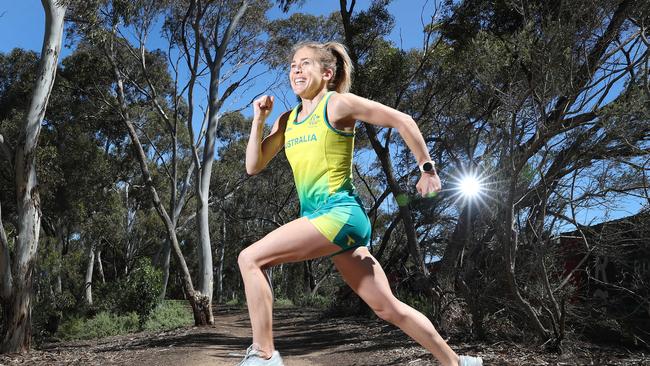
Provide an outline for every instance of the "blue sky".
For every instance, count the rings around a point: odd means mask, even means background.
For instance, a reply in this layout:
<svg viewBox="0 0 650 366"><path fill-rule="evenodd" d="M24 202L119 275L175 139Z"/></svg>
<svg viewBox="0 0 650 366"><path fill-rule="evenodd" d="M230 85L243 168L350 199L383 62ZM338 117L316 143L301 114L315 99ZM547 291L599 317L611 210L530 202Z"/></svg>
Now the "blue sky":
<svg viewBox="0 0 650 366"><path fill-rule="evenodd" d="M40 52L42 44L44 28L44 14L40 0L24 0L22 1L8 1L0 2L0 52L8 52L16 47ZM421 15L426 14L433 14L436 0L396 0L388 7L395 20L395 26L390 36L391 40L397 45L403 48L408 49L421 46L423 37ZM272 19L284 18L295 12L303 12L319 15L326 15L338 11L339 1L327 1L307 0L301 8L294 7L288 14L283 14L276 5L270 10L268 15ZM241 95L233 95L225 105L225 110L241 109L257 95L265 91L273 81L273 77L264 77L257 80L255 85ZM276 107L269 120L272 121L281 113L283 108L291 108L295 100L291 97L291 93L287 82L281 83L273 87L276 97ZM198 88L196 92L199 112L195 113L196 118L195 125L201 126L201 110L205 110L206 97L202 88ZM148 40L147 49L154 49L159 48L166 50L166 42L160 35L152 34ZM355 6L355 12L369 7L371 0L358 0ZM73 51L65 46L62 51L62 57L69 55ZM244 108L243 113L247 116L251 115L250 108ZM209 80L199 80L205 85ZM290 95L285 99L279 97L283 95ZM284 100L284 104L279 101Z"/></svg>
<svg viewBox="0 0 650 366"><path fill-rule="evenodd" d="M40 0L24 0L20 1L0 1L0 52L6 52L16 47L40 51L43 37L44 21L44 14ZM402 44L406 48L417 47L421 41L422 28L420 21L420 14L424 5L426 12L431 14L435 1L415 0L395 0L390 6L391 13L395 18L396 26L390 37L398 44ZM301 9L294 9L293 12L300 11L319 15L333 12L338 10L338 1L307 0ZM355 9L366 9L371 2L368 0L358 0ZM275 18L284 16L275 6L270 13L270 17ZM64 55L70 52L70 50L64 50Z"/></svg>
<svg viewBox="0 0 650 366"><path fill-rule="evenodd" d="M6 1L0 2L0 52L7 52L15 48L21 48L40 51L43 37L44 23L44 14L40 0L24 0L22 1ZM394 0L390 6L390 12L395 18L395 27L389 38L397 45L405 49L420 47L422 40L422 30L421 17L424 8L424 14L432 14L437 1L417 0ZM617 207L610 207L611 211L606 215L604 210L599 207L582 211L579 215L584 224L602 222L607 215L610 219L629 215L638 212L643 203L642 199L626 198L618 201ZM302 8L292 10L293 12L300 11L318 15L331 13L338 10L339 1L327 1L307 0ZM164 41L159 37L152 37L148 48L164 47ZM272 18L279 18L287 16L274 7L268 15ZM358 0L355 9L366 9L371 2L368 0ZM253 94L261 92L265 87L257 85L249 92ZM277 107L270 119L272 120L282 111ZM65 47L62 53L64 57L72 51ZM240 102L246 102L251 98L243 97ZM251 113L245 108L244 113L248 115Z"/></svg>

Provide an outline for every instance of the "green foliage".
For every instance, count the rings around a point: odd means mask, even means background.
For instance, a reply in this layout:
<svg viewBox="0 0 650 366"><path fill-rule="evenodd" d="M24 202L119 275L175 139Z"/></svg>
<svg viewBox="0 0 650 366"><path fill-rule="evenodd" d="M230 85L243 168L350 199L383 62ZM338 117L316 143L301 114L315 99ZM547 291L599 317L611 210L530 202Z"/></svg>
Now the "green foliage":
<svg viewBox="0 0 650 366"><path fill-rule="evenodd" d="M325 42L335 40L341 38L340 33L342 29L340 17L340 13L335 12L327 16L316 16L308 14L298 13L292 14L288 19L278 19L269 23L269 31L270 41L268 44L269 57L265 60L270 66L282 70L286 67L291 56L290 52L293 46L299 42L307 40L318 42Z"/></svg>
<svg viewBox="0 0 650 366"><path fill-rule="evenodd" d="M244 302L243 301L241 298L237 297L235 297L225 302L225 305L230 306L242 306Z"/></svg>
<svg viewBox="0 0 650 366"><path fill-rule="evenodd" d="M133 312L137 314L139 318L140 325L142 328L157 306L158 298L162 288L162 272L151 265L151 261L147 258L141 258L137 263L127 278L121 279L102 285L98 285L95 292L97 300L95 307L98 311L104 311L116 313L126 313Z"/></svg>
<svg viewBox="0 0 650 366"><path fill-rule="evenodd" d="M83 300L84 284L83 273L85 258L81 250L71 249L64 257L59 250L56 238L44 238L38 248L37 267L33 284L35 292L34 300L34 308L39 310L33 312L34 334L39 335L52 334L56 332L60 321L64 314L83 314L87 309ZM61 285L59 293L58 282L60 277ZM75 241L71 241L69 245L76 246Z"/></svg>
<svg viewBox="0 0 650 366"><path fill-rule="evenodd" d="M86 320L79 316L75 316L64 321L59 328L56 337L65 340L88 339L105 337L123 334L137 330L139 322L138 315L133 312L123 315L116 315L108 312L102 311L92 318Z"/></svg>
<svg viewBox="0 0 650 366"><path fill-rule="evenodd" d="M152 266L151 262L148 258L144 258L139 261L127 280L121 283L120 289L118 294L119 298L118 303L118 308L123 312L128 312L133 311L138 314L140 322L140 326L143 326L156 306L162 285L162 272Z"/></svg>
<svg viewBox="0 0 650 366"><path fill-rule="evenodd" d="M144 325L144 330L160 331L173 329L194 324L193 314L186 301L168 300L163 302L154 309L149 318Z"/></svg>
<svg viewBox="0 0 650 366"><path fill-rule="evenodd" d="M280 308L293 307L294 305L293 301L289 300L291 299L283 298L276 298L274 301L274 307Z"/></svg>
<svg viewBox="0 0 650 366"><path fill-rule="evenodd" d="M151 331L160 331L169 330L185 326L189 326L193 324L193 317L190 309L186 301L163 301L160 305L156 307L144 323L136 312L130 312L123 315L106 311L102 311L93 317L89 318L85 318L81 316L73 316L63 321L58 331L55 336L60 339L69 340L91 339L132 333L140 330Z"/></svg>
<svg viewBox="0 0 650 366"><path fill-rule="evenodd" d="M332 298L317 294L313 295L305 295L297 299L296 305L300 307L308 307L324 309L328 308L332 302Z"/></svg>

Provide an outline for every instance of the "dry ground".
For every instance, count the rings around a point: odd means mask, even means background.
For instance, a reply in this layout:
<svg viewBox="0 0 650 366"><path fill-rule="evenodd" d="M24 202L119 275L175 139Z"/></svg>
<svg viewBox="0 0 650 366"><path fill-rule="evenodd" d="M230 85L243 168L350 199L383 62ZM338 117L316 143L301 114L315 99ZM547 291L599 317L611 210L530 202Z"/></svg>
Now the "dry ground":
<svg viewBox="0 0 650 366"><path fill-rule="evenodd" d="M126 365L149 366L201 366L236 365L251 339L246 310L236 309L219 309L215 315L216 325L204 328L189 327L161 333L140 333L91 341L46 344L27 355L0 356L0 365ZM320 311L299 309L277 309L275 313L276 346L280 351L287 366L351 366L400 365L415 366L436 365L428 353L393 327L374 320L350 318L324 319ZM562 355L544 353L533 346L525 346L501 342L493 344L454 344L452 339L452 347L460 353L477 354L483 357L486 365L650 365L650 355L646 352L584 345Z"/></svg>

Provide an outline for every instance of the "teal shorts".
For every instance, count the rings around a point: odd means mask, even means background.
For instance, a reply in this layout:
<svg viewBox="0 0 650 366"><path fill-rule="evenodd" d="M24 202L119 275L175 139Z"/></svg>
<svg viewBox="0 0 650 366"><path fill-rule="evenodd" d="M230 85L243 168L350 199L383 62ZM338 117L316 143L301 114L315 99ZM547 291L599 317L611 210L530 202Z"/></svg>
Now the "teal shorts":
<svg viewBox="0 0 650 366"><path fill-rule="evenodd" d="M371 234L371 227L369 219L358 196L355 194L347 192L339 192L329 197L327 201L318 207L315 211L302 213L325 237L333 243L339 246L342 250L334 255L363 246L369 245Z"/></svg>

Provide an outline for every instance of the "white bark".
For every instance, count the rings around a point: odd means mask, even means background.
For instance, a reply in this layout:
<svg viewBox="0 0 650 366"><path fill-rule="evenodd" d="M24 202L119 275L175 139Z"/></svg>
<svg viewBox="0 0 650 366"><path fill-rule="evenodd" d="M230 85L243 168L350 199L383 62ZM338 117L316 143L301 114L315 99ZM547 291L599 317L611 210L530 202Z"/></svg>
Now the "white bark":
<svg viewBox="0 0 650 366"><path fill-rule="evenodd" d="M126 257L124 269L124 274L128 275L130 268L135 252L136 242L132 235L135 224L136 214L136 209L131 207L129 199L130 187L130 183L126 181L125 188L125 206L126 210L125 221L125 251Z"/></svg>
<svg viewBox="0 0 650 366"><path fill-rule="evenodd" d="M105 283L105 279L101 257L101 249L99 249L96 254L96 258L98 270L102 283Z"/></svg>
<svg viewBox="0 0 650 366"><path fill-rule="evenodd" d="M219 122L221 102L219 95L219 89L221 77L221 68L224 56L230 41L235 30L249 5L249 1L243 1L235 16L230 22L221 40L215 40L216 46L216 53L214 59L210 53L210 45L203 39L204 52L210 68L208 123L203 152L203 162L201 166L200 177L197 187L198 199L197 221L199 230L200 250L201 292L212 299L214 282L212 252L209 229L209 208L208 204L210 181L215 152L216 135Z"/></svg>
<svg viewBox="0 0 650 366"><path fill-rule="evenodd" d="M163 279L162 288L160 296L160 300L164 300L166 296L166 291L168 286L169 280L170 263L171 249L171 245L169 241L170 240L166 240L162 252L162 259L161 264L162 262Z"/></svg>
<svg viewBox="0 0 650 366"><path fill-rule="evenodd" d="M56 225L56 242L55 246L57 253L59 256L58 260L56 264L56 274L54 292L58 295L62 294L62 276L61 278L63 258L64 248L66 248L66 236L64 233L63 225L59 220Z"/></svg>
<svg viewBox="0 0 650 366"><path fill-rule="evenodd" d="M88 250L88 259L85 278L85 299L87 304L91 305L93 304L92 293L92 281L94 266L95 256L95 252L92 246L93 245L89 245Z"/></svg>
<svg viewBox="0 0 650 366"><path fill-rule="evenodd" d="M218 245L217 252L218 263L217 272L217 301L222 303L223 297L223 272L225 251L226 235L227 233L225 212L222 221L222 238Z"/></svg>
<svg viewBox="0 0 650 366"><path fill-rule="evenodd" d="M10 298L3 298L4 321L2 346L0 347L2 352L27 352L31 345L31 299L32 271L37 250L41 222L40 201L36 173L35 156L42 123L55 77L61 45L65 11L66 7L54 0L42 0L46 20L45 33L39 68L25 122L21 130L15 155L15 178L18 220L18 232L13 267L13 284Z"/></svg>
<svg viewBox="0 0 650 366"><path fill-rule="evenodd" d="M164 223L167 235L170 241L182 272L183 288L188 297L194 313L195 325L202 325L213 324L214 320L210 304L210 298L199 292L195 291L189 271L178 241L174 224L162 202L154 185L147 163L147 157L130 116L125 94L124 79L119 69L116 57L113 43L110 42L107 56L112 65L116 84L115 88L117 96L119 112L123 122L128 130L129 136L141 170L145 184L151 194L152 202L159 216Z"/></svg>

